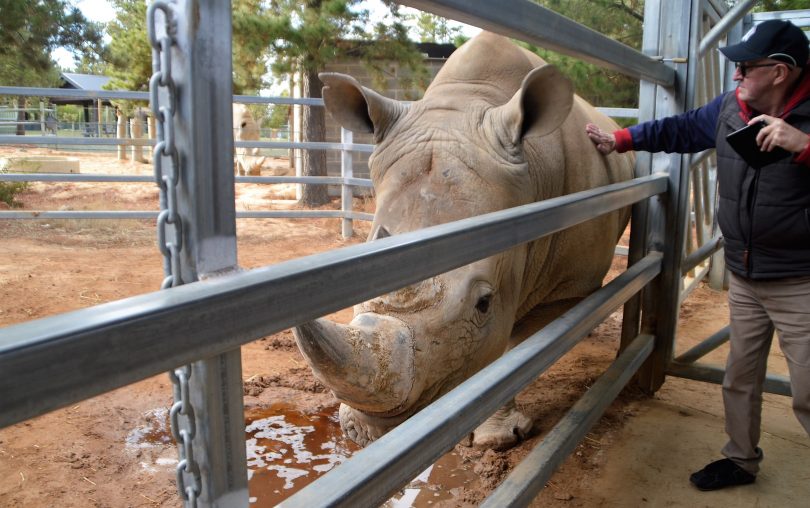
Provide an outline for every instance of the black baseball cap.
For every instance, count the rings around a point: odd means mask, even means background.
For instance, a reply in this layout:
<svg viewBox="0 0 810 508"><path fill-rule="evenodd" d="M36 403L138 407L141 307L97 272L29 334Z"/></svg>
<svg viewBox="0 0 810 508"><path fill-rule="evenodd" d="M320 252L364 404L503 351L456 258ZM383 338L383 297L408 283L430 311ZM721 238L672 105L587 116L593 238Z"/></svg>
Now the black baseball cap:
<svg viewBox="0 0 810 508"><path fill-rule="evenodd" d="M794 66L803 67L807 65L809 53L807 36L801 29L789 21L777 20L769 20L756 25L747 33L743 37L741 43L719 48L722 53L730 60L734 62L743 62L765 58L769 58L785 62Z"/></svg>

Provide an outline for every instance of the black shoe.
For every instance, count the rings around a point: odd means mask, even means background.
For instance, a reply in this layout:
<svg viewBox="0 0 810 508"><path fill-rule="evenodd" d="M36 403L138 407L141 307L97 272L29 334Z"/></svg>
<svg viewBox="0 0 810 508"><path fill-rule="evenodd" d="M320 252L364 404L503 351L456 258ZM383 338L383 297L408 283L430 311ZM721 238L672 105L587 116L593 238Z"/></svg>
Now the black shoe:
<svg viewBox="0 0 810 508"><path fill-rule="evenodd" d="M748 484L752 483L756 480L756 476L746 471L729 459L727 458L710 463L703 469L690 475L690 482L696 486L700 491L711 491L731 486Z"/></svg>

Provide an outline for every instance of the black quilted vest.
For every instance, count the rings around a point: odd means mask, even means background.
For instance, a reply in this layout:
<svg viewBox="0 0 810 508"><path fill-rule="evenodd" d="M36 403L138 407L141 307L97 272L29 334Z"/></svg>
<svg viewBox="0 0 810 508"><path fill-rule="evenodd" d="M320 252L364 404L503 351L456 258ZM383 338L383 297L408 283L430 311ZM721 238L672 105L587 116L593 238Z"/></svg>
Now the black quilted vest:
<svg viewBox="0 0 810 508"><path fill-rule="evenodd" d="M749 167L725 141L726 134L745 126L734 92L729 94L723 100L716 133L716 144L719 190L718 221L725 240L725 258L728 269L736 274L753 279L773 279L810 274L810 167L793 163L790 157L757 170ZM795 107L785 120L802 131L810 133L810 99Z"/></svg>

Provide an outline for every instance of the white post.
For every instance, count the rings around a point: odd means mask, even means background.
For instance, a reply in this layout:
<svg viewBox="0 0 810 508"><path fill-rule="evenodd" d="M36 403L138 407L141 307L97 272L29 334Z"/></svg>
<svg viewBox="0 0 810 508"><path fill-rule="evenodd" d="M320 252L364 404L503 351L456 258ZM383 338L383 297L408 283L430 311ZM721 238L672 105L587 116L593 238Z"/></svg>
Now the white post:
<svg viewBox="0 0 810 508"><path fill-rule="evenodd" d="M132 140L141 138L143 134L143 129L141 121L141 114L137 114L132 118L130 120L130 136ZM131 160L138 162L146 162L143 155L143 147L138 145L131 145Z"/></svg>
<svg viewBox="0 0 810 508"><path fill-rule="evenodd" d="M147 138L151 140L156 140L156 121L154 115L148 113L147 118ZM152 162L151 150L147 154L147 158L146 163Z"/></svg>
<svg viewBox="0 0 810 508"><path fill-rule="evenodd" d="M97 134L99 138L102 137L103 132L102 125L102 116L103 100L98 98L97 103Z"/></svg>
<svg viewBox="0 0 810 508"><path fill-rule="evenodd" d="M302 127L302 104L295 104L293 107L293 123L292 128L293 132L292 141L299 143L302 141L301 129ZM302 151L301 147L293 150L294 158L295 175L299 177L303 176ZM293 82L292 85L294 98L301 98L300 76L300 72L292 72L292 78ZM295 188L296 190L296 200L301 200L303 193L303 184L298 183Z"/></svg>
<svg viewBox="0 0 810 508"><path fill-rule="evenodd" d="M353 226L352 219L349 215L353 210L353 187L346 182L353 177L353 164L352 151L344 146L341 151L341 174L343 181L341 185L341 206L343 214L342 225L342 234L343 238L351 238L353 234ZM345 128L341 127L341 143L345 145L349 145L353 143L353 133Z"/></svg>
<svg viewBox="0 0 810 508"><path fill-rule="evenodd" d="M126 147L123 143L123 141L126 137L126 118L120 110L117 113L117 137L122 143L117 145L117 160L127 160Z"/></svg>

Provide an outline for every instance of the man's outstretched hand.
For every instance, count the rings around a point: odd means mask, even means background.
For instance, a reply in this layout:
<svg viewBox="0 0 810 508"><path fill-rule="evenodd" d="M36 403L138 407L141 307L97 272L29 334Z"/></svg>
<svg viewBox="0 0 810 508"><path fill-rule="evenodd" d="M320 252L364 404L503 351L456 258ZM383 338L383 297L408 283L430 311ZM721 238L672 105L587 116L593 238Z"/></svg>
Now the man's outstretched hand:
<svg viewBox="0 0 810 508"><path fill-rule="evenodd" d="M609 154L615 150L616 141L614 135L611 133L604 131L594 124L590 123L586 125L585 130L591 140L595 145L598 151L605 155Z"/></svg>

